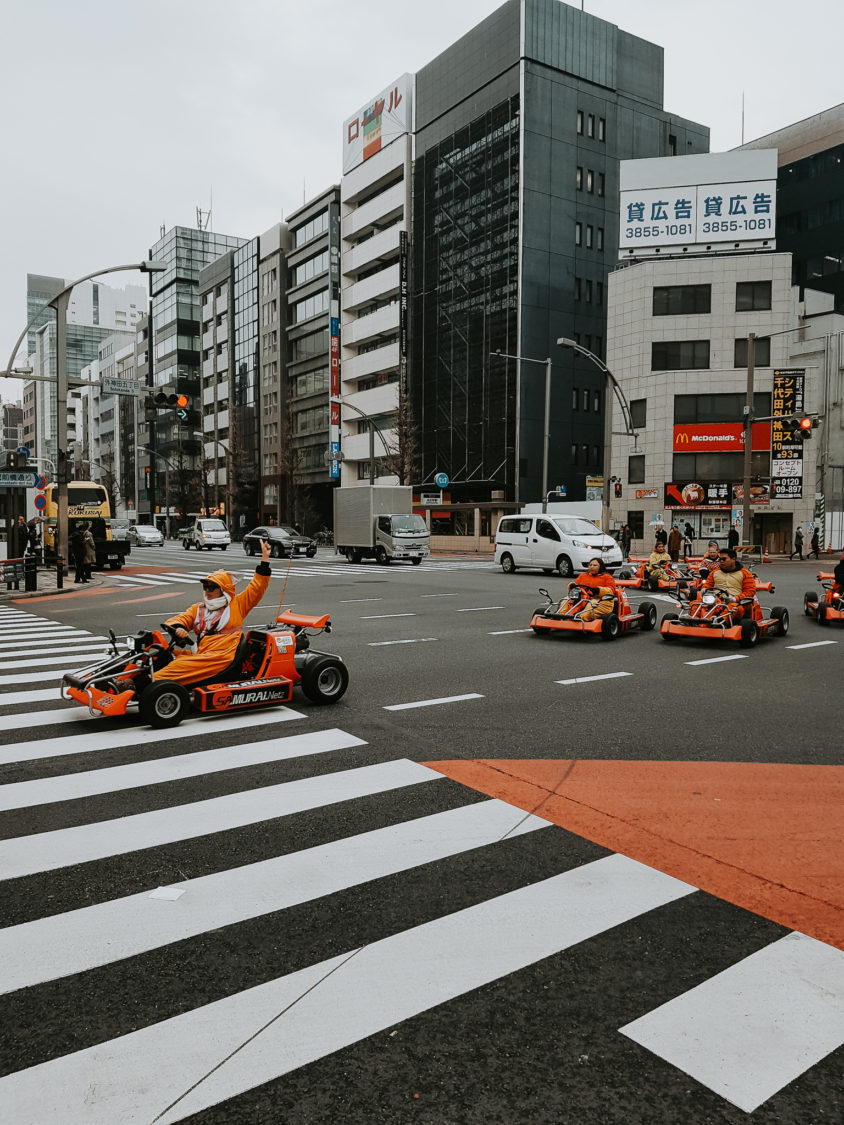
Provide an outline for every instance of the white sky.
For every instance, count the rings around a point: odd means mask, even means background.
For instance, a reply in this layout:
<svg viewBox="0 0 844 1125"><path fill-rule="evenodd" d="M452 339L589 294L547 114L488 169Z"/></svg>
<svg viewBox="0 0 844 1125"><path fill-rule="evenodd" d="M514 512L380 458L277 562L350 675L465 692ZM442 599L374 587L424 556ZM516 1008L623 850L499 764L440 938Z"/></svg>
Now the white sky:
<svg viewBox="0 0 844 1125"><path fill-rule="evenodd" d="M101 267L141 260L163 226L196 225L196 207L213 208L212 229L251 238L340 178L342 122L400 74L423 66L498 6L499 0L49 0L0 0L0 100L2 255L0 259L0 370L25 323L26 272L77 278ZM601 0L585 0L586 11L665 48L665 109L710 126L712 152L741 144L742 91L745 96L745 140L758 137L844 101L841 60L844 7L839 0ZM0 396L17 399L21 385L0 379ZM119 273L103 280L116 286L139 280L137 275Z"/></svg>

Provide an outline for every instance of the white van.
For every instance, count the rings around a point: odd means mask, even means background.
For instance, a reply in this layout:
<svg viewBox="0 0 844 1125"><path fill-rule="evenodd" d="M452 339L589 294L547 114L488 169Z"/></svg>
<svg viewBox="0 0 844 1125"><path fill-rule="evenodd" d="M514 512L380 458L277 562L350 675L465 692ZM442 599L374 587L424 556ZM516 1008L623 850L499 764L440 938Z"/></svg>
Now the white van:
<svg viewBox="0 0 844 1125"><path fill-rule="evenodd" d="M607 570L611 572L621 567L623 559L618 543L599 529L594 523L579 516L546 513L507 516L500 519L495 537L495 563L500 564L504 573L513 573L518 568L537 568L549 575L555 571L564 577L570 577L577 571L584 571L590 558L601 557Z"/></svg>

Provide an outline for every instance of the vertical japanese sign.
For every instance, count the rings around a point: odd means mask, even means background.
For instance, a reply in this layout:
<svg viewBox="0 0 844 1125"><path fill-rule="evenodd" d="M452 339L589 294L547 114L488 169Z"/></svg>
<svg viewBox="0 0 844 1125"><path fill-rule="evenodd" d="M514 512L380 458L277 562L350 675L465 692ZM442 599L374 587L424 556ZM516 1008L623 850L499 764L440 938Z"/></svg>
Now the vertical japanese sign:
<svg viewBox="0 0 844 1125"><path fill-rule="evenodd" d="M328 241L329 269L329 376L330 398L329 443L332 456L329 462L329 475L331 479L340 479L340 460L334 455L340 451L340 408L336 398L340 393L340 218L338 203L332 201L329 205Z"/></svg>
<svg viewBox="0 0 844 1125"><path fill-rule="evenodd" d="M399 377L400 394L404 396L407 392L406 380L407 375L408 333L408 235L406 231L401 231L399 235L399 246L400 252L399 265Z"/></svg>
<svg viewBox="0 0 844 1125"><path fill-rule="evenodd" d="M784 369L774 371L772 407L772 459L771 463L772 497L782 499L802 499L803 445L797 433L799 427L793 416L804 412L804 393L805 369Z"/></svg>
<svg viewBox="0 0 844 1125"><path fill-rule="evenodd" d="M412 83L412 75L406 73L380 93L370 102L345 122L343 128L343 173L347 173L374 155L398 137L408 132L411 125L410 110Z"/></svg>

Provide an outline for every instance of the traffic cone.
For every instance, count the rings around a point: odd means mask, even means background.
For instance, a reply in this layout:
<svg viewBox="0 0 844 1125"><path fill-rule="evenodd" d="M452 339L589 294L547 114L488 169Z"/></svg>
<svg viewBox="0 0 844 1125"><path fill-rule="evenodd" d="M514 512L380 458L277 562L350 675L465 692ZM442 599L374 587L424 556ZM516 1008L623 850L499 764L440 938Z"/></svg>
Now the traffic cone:
<svg viewBox="0 0 844 1125"><path fill-rule="evenodd" d="M832 553L831 549L831 545L828 545L826 550L826 554L830 554Z"/></svg>
<svg viewBox="0 0 844 1125"><path fill-rule="evenodd" d="M766 546L764 553L763 562L766 564L770 563L771 560L769 554L767 547Z"/></svg>

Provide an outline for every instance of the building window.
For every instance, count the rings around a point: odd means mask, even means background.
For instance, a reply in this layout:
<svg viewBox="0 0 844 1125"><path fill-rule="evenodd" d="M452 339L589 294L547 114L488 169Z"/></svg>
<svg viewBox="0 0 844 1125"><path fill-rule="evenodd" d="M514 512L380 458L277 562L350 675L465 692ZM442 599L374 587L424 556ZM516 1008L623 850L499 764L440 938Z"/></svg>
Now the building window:
<svg viewBox="0 0 844 1125"><path fill-rule="evenodd" d="M710 340L695 340L693 341L676 341L652 342L652 358L651 371L694 369L709 369Z"/></svg>
<svg viewBox="0 0 844 1125"><path fill-rule="evenodd" d="M585 291L584 298L587 303L592 303L592 281L589 279L585 279Z"/></svg>
<svg viewBox="0 0 844 1125"><path fill-rule="evenodd" d="M575 245L579 247L582 243L582 222L576 222L575 227Z"/></svg>
<svg viewBox="0 0 844 1125"><path fill-rule="evenodd" d="M604 251L604 228L599 227L597 230L597 240L596 247L598 251Z"/></svg>
<svg viewBox="0 0 844 1125"><path fill-rule="evenodd" d="M595 125L595 117L592 113L587 116L587 122L586 135L589 137L594 137Z"/></svg>
<svg viewBox="0 0 844 1125"><path fill-rule="evenodd" d="M581 279L575 275L574 282L574 301L581 301Z"/></svg>
<svg viewBox="0 0 844 1125"><path fill-rule="evenodd" d="M728 453L703 452L687 454L674 454L672 466L673 481L710 481L729 482L740 481L743 476L744 453ZM753 452L751 462L751 479L770 479L771 457L769 452Z"/></svg>
<svg viewBox="0 0 844 1125"><path fill-rule="evenodd" d="M770 338L756 338L754 349L754 365L760 367L770 367ZM748 343L747 338L737 338L735 342L734 363L735 368L746 368L748 360Z"/></svg>
<svg viewBox="0 0 844 1125"><path fill-rule="evenodd" d="M630 410L631 424L634 429L639 430L644 429L647 424L647 399L639 399L630 401Z"/></svg>
<svg viewBox="0 0 844 1125"><path fill-rule="evenodd" d="M572 410L576 412L579 408L579 388L573 388L572 393Z"/></svg>
<svg viewBox="0 0 844 1125"><path fill-rule="evenodd" d="M577 134L582 135L583 133L584 119L584 115L583 111L578 110L576 117L576 130Z"/></svg>
<svg viewBox="0 0 844 1125"><path fill-rule="evenodd" d="M668 144L669 154L674 157L677 153L677 138L674 134L669 134L668 139Z"/></svg>
<svg viewBox="0 0 844 1125"><path fill-rule="evenodd" d="M598 118L597 139L602 142L605 142L606 138L606 122L604 118Z"/></svg>
<svg viewBox="0 0 844 1125"><path fill-rule="evenodd" d="M579 166L576 169L576 190L583 190L583 168Z"/></svg>
<svg viewBox="0 0 844 1125"><path fill-rule="evenodd" d="M601 392L596 390L593 393L593 401L592 405L594 413L600 412L601 408Z"/></svg>
<svg viewBox="0 0 844 1125"><path fill-rule="evenodd" d="M594 173L592 169L587 169L586 176L586 191L590 193L594 192Z"/></svg>
<svg viewBox="0 0 844 1125"><path fill-rule="evenodd" d="M654 287L653 293L652 312L654 316L704 314L709 314L711 310L711 285L703 284L699 285L689 285Z"/></svg>
<svg viewBox="0 0 844 1125"><path fill-rule="evenodd" d="M645 455L630 455L628 458L628 484L643 484L645 481Z"/></svg>
<svg viewBox="0 0 844 1125"><path fill-rule="evenodd" d="M744 393L724 393L722 394L698 394L676 395L674 399L674 424L697 424L738 422L742 421L745 398ZM753 412L758 418L771 415L771 394L764 392L757 392L754 396Z"/></svg>
<svg viewBox="0 0 844 1125"><path fill-rule="evenodd" d="M736 311L749 311L770 310L772 306L771 281L757 281L736 283L736 302L735 307Z"/></svg>
<svg viewBox="0 0 844 1125"><path fill-rule="evenodd" d="M597 195L604 196L605 192L605 174L601 171L598 175Z"/></svg>
<svg viewBox="0 0 844 1125"><path fill-rule="evenodd" d="M570 458L571 464L576 466L578 462L578 448L577 444L571 444Z"/></svg>
<svg viewBox="0 0 844 1125"><path fill-rule="evenodd" d="M583 389L582 394L582 409L586 412L588 412L590 408L590 391L587 389Z"/></svg>
<svg viewBox="0 0 844 1125"><path fill-rule="evenodd" d="M593 227L594 226L587 224L586 229L586 248L592 248L593 244Z"/></svg>

